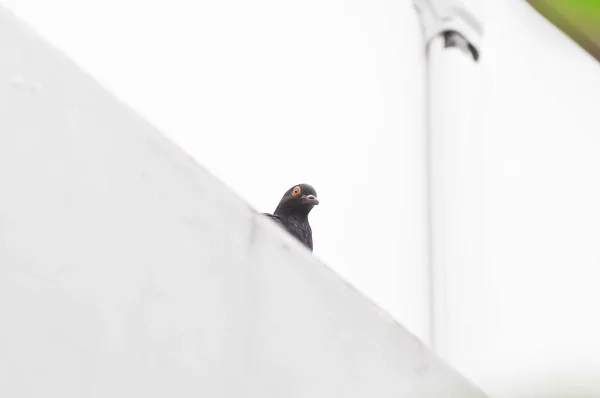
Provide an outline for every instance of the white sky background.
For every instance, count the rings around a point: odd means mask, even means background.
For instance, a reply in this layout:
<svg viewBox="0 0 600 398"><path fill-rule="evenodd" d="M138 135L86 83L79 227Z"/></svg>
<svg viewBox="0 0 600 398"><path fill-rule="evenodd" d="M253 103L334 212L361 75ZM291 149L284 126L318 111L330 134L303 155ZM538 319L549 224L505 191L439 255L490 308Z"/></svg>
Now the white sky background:
<svg viewBox="0 0 600 398"><path fill-rule="evenodd" d="M315 237L315 254L351 281L421 337L426 337L427 325L424 267L422 160L424 70L422 42L412 0L308 0L303 2L230 0L226 1L72 0L13 0L5 2L127 103L143 115L260 211L272 211L284 191L297 182L309 182L317 189L321 203L310 215ZM598 173L600 169L598 122L600 75L598 64L520 0L487 1L486 35L482 51L485 164L487 270L491 276L488 319L470 348L464 346L466 374L500 391L507 377L539 374L542 383L562 366L561 374L600 366L599 321L589 315L596 311L600 228ZM497 365L487 367L473 359L478 355ZM511 376L494 377L500 368Z"/></svg>
<svg viewBox="0 0 600 398"><path fill-rule="evenodd" d="M482 60L486 109L485 115L486 207L485 211L487 268L491 272L489 341L481 344L492 348L487 357L494 357L498 369L503 369L504 375L489 378L498 392L511 390L532 381L539 383L536 396L549 396L569 390L564 396L575 396L574 391L600 396L600 318L596 316L600 293L598 286L600 263L600 133L598 111L600 104L600 64L521 0L488 2L487 34L484 44L488 56ZM473 373L487 372L481 368Z"/></svg>

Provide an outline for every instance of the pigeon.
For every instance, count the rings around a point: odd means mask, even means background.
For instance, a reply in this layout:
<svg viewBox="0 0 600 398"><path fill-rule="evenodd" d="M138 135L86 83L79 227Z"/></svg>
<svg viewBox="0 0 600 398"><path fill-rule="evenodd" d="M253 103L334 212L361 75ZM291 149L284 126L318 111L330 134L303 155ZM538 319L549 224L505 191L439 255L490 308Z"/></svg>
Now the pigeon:
<svg viewBox="0 0 600 398"><path fill-rule="evenodd" d="M315 205L319 204L316 191L313 187L307 184L298 184L287 191L283 196L273 214L263 213L277 223L285 228L290 234L296 238L312 251L313 249L312 230L309 224L308 215Z"/></svg>

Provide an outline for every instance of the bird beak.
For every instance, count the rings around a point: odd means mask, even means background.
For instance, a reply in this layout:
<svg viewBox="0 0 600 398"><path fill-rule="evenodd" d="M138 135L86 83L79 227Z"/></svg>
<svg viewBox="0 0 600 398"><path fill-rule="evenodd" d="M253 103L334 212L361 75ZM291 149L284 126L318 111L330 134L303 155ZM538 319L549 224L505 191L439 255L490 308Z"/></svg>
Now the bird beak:
<svg viewBox="0 0 600 398"><path fill-rule="evenodd" d="M302 201L305 205L306 204L318 205L319 203L318 199L313 195L303 195L302 197Z"/></svg>

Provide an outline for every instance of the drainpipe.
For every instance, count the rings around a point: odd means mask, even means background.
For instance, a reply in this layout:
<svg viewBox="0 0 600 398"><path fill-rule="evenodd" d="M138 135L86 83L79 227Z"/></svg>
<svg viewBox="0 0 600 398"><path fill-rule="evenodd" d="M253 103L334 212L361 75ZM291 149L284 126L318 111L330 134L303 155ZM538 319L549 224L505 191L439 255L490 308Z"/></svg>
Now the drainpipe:
<svg viewBox="0 0 600 398"><path fill-rule="evenodd" d="M427 69L426 79L427 101L427 145L429 241L430 347L447 361L451 359L450 341L459 348L463 343L454 341L462 338L461 331L468 327L470 305L466 300L477 300L477 297L463 297L463 285L477 282L468 278L474 267L481 266L477 245L479 214L472 214L481 203L477 197L476 184L472 184L476 165L482 167L475 160L476 154L481 153L474 146L473 107L478 86L478 63L480 56L480 42L483 28L477 7L481 7L482 0L413 0L419 14L424 34Z"/></svg>

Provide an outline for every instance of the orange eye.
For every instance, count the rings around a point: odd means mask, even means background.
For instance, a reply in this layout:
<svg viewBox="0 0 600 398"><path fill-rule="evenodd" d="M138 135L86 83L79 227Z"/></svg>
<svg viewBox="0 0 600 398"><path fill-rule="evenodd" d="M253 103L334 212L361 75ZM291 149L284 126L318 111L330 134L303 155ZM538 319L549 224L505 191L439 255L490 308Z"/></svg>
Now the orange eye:
<svg viewBox="0 0 600 398"><path fill-rule="evenodd" d="M292 195L295 196L299 195L301 191L300 187L296 186L297 187L294 187L292 191Z"/></svg>

